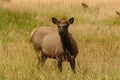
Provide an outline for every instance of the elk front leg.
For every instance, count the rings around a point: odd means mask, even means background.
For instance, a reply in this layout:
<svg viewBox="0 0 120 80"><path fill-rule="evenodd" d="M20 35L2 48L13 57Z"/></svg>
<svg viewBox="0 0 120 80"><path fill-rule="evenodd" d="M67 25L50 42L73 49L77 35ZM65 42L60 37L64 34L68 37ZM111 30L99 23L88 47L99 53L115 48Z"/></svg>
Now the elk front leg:
<svg viewBox="0 0 120 80"><path fill-rule="evenodd" d="M75 74L75 59L71 59L70 62L71 69L72 69Z"/></svg>

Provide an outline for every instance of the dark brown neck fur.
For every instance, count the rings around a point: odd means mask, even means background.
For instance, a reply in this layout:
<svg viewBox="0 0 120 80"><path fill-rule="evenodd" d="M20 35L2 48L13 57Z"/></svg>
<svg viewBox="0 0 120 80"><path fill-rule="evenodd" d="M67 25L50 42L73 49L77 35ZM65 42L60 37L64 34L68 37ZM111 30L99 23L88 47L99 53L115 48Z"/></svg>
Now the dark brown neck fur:
<svg viewBox="0 0 120 80"><path fill-rule="evenodd" d="M72 46L72 40L71 42L70 36L71 34L69 32L68 34L63 37L64 36L60 36L61 38L62 45L65 52L66 52L67 49L72 56L73 50L73 46L72 48L73 44Z"/></svg>

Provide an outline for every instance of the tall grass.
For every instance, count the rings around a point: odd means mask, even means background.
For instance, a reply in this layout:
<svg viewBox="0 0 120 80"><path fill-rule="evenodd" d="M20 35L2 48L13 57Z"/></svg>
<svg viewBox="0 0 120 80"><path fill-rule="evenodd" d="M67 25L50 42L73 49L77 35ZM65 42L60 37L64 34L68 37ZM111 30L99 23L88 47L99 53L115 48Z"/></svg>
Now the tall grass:
<svg viewBox="0 0 120 80"><path fill-rule="evenodd" d="M97 0L84 1L85 2L89 5L89 9L83 9L81 5L82 1L78 0L64 0L64 2L60 0L50 0L52 1L44 0L45 1L39 0L11 0L11 2L3 2L1 3L0 12L0 80L119 80L120 78L120 18L119 16L115 14L115 10L120 10L119 7L120 7L119 3L120 1L116 0L105 0L95 1ZM72 25L70 25L70 31L76 38L78 42L79 48L79 53L76 59L76 74L72 73L68 62L63 63L63 71L61 74L57 69L57 64L55 60L49 59L47 61L44 66L38 69L37 66L37 58L32 46L29 42L30 34L33 29L37 27L47 25L51 27L56 27L56 26L52 24L51 19L53 16L59 19L64 19L68 20L71 16L75 18L75 23Z"/></svg>

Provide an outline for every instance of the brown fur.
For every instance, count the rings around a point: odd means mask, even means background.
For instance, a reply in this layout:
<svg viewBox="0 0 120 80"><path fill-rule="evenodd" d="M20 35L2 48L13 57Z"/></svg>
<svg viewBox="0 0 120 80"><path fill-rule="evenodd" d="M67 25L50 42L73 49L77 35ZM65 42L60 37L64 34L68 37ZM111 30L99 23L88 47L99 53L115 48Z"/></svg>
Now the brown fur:
<svg viewBox="0 0 120 80"><path fill-rule="evenodd" d="M58 32L58 30L53 28L47 27L42 27L38 28L34 30L33 30L31 38L31 41L36 51L40 51L44 52L45 55L49 57L55 57L62 53L63 53L62 45L60 39Z"/></svg>
<svg viewBox="0 0 120 80"><path fill-rule="evenodd" d="M60 70L61 72L62 70L61 65L62 67L62 61L68 60L67 61L71 62L72 58L74 62L74 60L78 52L78 49L76 41L70 33L68 33L68 39L67 37L68 41L69 39L68 44L66 45L71 46L70 49L69 51L69 49L66 51L64 50L63 45L61 41L61 37L58 30L59 29L47 27L42 27L34 29L32 33L31 34L31 38L30 42L31 41L34 48L37 54L39 62L38 60L38 64L42 65L45 61L46 61L47 57L57 59L58 63L58 67ZM70 42L70 45L67 45L69 44ZM72 64L71 65L72 67Z"/></svg>

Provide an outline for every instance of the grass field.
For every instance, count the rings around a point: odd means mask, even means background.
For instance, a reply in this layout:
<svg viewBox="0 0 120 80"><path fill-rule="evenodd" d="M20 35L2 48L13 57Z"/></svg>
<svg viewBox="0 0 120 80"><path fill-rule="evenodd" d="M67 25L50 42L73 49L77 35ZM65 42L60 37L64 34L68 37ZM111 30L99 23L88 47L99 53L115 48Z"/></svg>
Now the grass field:
<svg viewBox="0 0 120 80"><path fill-rule="evenodd" d="M114 12L117 11L115 10L120 11L120 1L118 0L85 0L83 1L88 4L89 8L86 9L82 8L81 3L83 0L63 0L65 1L57 0L22 0L15 0L7 1L1 0L0 3L0 80L120 80L120 16L119 16ZM64 19L68 20L69 18L74 17L75 19L75 23L70 26L70 31L76 38L78 42L79 48L79 53L76 59L76 74L72 73L68 62L64 62L63 65L63 71L64 72L60 73L57 68L57 63L56 61L52 59L48 59L44 66L39 69L37 67L37 57L30 42L29 43L30 35L31 32L34 28L39 27L45 25L56 27L51 21L51 17L53 17L53 16L59 19Z"/></svg>

